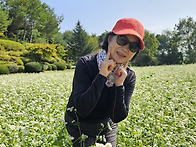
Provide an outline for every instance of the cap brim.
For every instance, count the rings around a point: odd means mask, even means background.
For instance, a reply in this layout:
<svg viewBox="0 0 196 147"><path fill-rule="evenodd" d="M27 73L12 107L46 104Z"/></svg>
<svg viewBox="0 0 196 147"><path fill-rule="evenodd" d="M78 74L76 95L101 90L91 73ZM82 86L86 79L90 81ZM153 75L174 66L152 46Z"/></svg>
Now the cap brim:
<svg viewBox="0 0 196 147"><path fill-rule="evenodd" d="M139 50L144 50L144 46L145 47L143 39L141 37L136 31L128 29L125 29L117 31L113 30L112 32L118 35L128 35L128 34L136 36L140 41L141 49Z"/></svg>

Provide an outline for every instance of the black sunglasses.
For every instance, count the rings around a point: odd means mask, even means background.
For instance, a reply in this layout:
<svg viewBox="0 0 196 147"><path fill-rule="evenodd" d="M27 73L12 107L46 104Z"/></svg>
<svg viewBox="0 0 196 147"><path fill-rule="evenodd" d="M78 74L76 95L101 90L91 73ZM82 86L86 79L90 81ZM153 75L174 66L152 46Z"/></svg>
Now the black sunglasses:
<svg viewBox="0 0 196 147"><path fill-rule="evenodd" d="M125 45L129 44L129 50L134 53L138 51L139 51L140 47L141 48L139 43L135 42L129 42L129 39L124 35L118 35L117 40L116 41L118 45L123 46L127 46Z"/></svg>

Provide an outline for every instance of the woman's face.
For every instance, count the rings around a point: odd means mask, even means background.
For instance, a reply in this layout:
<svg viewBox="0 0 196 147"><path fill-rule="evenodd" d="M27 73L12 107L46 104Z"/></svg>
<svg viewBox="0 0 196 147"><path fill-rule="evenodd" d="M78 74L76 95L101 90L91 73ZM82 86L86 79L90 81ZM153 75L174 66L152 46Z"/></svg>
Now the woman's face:
<svg viewBox="0 0 196 147"><path fill-rule="evenodd" d="M128 44L125 46L121 46L117 44L116 40L118 36L119 35L114 35L116 36L109 36L108 39L108 51L110 51L111 57L109 57L115 61L117 62L115 63L124 63L129 62L136 53L131 52L129 49L129 44ZM129 40L129 42L137 42L138 44L139 40L136 36L130 35L125 35Z"/></svg>

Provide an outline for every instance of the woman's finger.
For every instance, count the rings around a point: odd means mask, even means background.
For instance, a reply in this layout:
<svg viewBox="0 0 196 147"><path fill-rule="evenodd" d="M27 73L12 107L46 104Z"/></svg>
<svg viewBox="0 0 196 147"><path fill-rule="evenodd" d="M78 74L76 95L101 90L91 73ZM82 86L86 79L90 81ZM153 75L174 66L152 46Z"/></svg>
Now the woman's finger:
<svg viewBox="0 0 196 147"><path fill-rule="evenodd" d="M122 75L122 67L119 67L117 71L117 75L120 76Z"/></svg>
<svg viewBox="0 0 196 147"><path fill-rule="evenodd" d="M107 52L105 60L109 60L110 56L110 51L108 49L108 52Z"/></svg>
<svg viewBox="0 0 196 147"><path fill-rule="evenodd" d="M118 72L119 66L117 66L114 71L116 74L117 70Z"/></svg>
<svg viewBox="0 0 196 147"><path fill-rule="evenodd" d="M125 71L127 69L128 65L129 62L126 62L125 67L124 65Z"/></svg>

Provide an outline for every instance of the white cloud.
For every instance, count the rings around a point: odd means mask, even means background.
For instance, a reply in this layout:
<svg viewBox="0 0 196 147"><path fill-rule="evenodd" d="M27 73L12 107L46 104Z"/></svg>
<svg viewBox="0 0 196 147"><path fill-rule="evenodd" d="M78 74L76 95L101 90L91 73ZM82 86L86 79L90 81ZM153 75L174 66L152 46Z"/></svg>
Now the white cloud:
<svg viewBox="0 0 196 147"><path fill-rule="evenodd" d="M147 26L146 29L147 30L151 32L151 33L160 34L165 30L173 30L173 28L168 26L169 25L155 25L151 26Z"/></svg>

